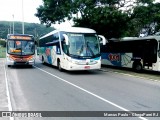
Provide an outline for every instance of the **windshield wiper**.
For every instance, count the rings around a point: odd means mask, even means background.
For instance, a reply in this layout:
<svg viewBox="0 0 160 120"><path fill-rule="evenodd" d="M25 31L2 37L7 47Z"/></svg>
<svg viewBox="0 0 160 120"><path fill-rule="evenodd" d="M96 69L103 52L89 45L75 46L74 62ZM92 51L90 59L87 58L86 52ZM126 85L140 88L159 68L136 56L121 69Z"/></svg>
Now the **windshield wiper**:
<svg viewBox="0 0 160 120"><path fill-rule="evenodd" d="M90 46L88 45L88 41L87 43L87 49L91 52L92 56L96 56L95 55L92 50ZM86 51L87 53L87 50Z"/></svg>

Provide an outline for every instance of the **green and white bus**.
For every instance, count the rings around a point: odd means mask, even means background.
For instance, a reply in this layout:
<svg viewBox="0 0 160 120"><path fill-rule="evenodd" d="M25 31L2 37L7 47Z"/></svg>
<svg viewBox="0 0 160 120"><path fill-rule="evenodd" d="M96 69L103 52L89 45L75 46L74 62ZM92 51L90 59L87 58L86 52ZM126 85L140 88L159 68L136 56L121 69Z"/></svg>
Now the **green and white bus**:
<svg viewBox="0 0 160 120"><path fill-rule="evenodd" d="M100 43L99 39L101 38L104 43L104 45L106 41L104 37L100 35L98 36L95 30L87 28L77 27L70 27L68 28L58 29L51 32L43 36L39 39L39 44L38 51L39 57L42 62L43 63L47 63L52 65L57 66L60 71L63 69L71 71L76 70L87 70L100 69L101 67L101 62L100 47Z"/></svg>

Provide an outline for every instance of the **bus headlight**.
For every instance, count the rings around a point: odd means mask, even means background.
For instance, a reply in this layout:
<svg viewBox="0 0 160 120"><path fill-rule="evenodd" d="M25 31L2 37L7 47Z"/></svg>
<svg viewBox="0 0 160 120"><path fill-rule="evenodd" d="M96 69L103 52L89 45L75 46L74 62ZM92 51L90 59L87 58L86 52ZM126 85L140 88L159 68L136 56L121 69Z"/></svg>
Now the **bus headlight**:
<svg viewBox="0 0 160 120"><path fill-rule="evenodd" d="M66 57L66 59L70 62L72 62L72 59L70 57Z"/></svg>
<svg viewBox="0 0 160 120"><path fill-rule="evenodd" d="M34 56L30 56L28 59L28 61L34 61Z"/></svg>
<svg viewBox="0 0 160 120"><path fill-rule="evenodd" d="M16 59L10 55L8 56L7 56L10 61L14 61Z"/></svg>
<svg viewBox="0 0 160 120"><path fill-rule="evenodd" d="M79 62L75 60L72 60L72 63L77 64L79 64Z"/></svg>
<svg viewBox="0 0 160 120"><path fill-rule="evenodd" d="M70 62L76 64L80 63L78 61L73 59L69 57L65 58Z"/></svg>
<svg viewBox="0 0 160 120"><path fill-rule="evenodd" d="M11 57L7 58L11 61L14 61Z"/></svg>
<svg viewBox="0 0 160 120"><path fill-rule="evenodd" d="M34 58L32 58L28 61L34 61Z"/></svg>

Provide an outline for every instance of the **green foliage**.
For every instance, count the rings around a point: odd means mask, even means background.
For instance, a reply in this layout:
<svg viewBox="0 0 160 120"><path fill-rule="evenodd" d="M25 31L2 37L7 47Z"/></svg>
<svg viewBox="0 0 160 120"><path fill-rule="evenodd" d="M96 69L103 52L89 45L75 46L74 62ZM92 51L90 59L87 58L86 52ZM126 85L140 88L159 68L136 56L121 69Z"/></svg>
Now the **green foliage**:
<svg viewBox="0 0 160 120"><path fill-rule="evenodd" d="M73 19L75 26L87 27L95 29L99 34L102 34L106 36L104 37L111 38L117 38L127 36L138 36L141 29L145 27L150 29L154 27L155 27L154 32L158 31L160 27L160 3L154 3L153 4L154 0L136 0L132 1L116 0L43 0L44 4L38 8L37 7L37 12L35 15L40 19L41 23L43 23L49 26L53 23L60 22L58 23L64 22L65 18L69 19ZM76 17L75 14L80 14L80 17ZM149 34L151 33L150 30L148 30ZM131 2L130 4L127 2Z"/></svg>
<svg viewBox="0 0 160 120"><path fill-rule="evenodd" d="M139 25L139 31L141 28L145 28L147 31L149 35L153 34L158 31L159 31L160 27L160 3L156 3L154 4L150 4L146 6L136 6L133 12L133 15L136 17L132 20L137 21L137 25Z"/></svg>
<svg viewBox="0 0 160 120"><path fill-rule="evenodd" d="M6 56L6 48L1 46L0 47L0 58L5 58Z"/></svg>
<svg viewBox="0 0 160 120"><path fill-rule="evenodd" d="M50 28L40 24L34 23L24 23L24 33L26 34L30 34L36 37L39 36L41 36L55 29L51 27ZM11 21L12 22L4 21L0 21L0 38L6 39L7 38L7 34L11 32L12 33L13 33L13 26L12 28L13 22ZM14 25L14 33L16 33L21 34L22 32L22 23L20 22L16 22L15 20ZM10 30L11 27L11 31Z"/></svg>
<svg viewBox="0 0 160 120"><path fill-rule="evenodd" d="M50 27L51 23L56 23L54 22L59 21L59 23L64 21L65 16L66 17L70 18L70 8L72 8L72 0L42 0L44 1L44 5L42 7L42 5L38 8L37 9L38 12L34 15L36 16L40 19L41 23L45 23L48 27L49 25Z"/></svg>
<svg viewBox="0 0 160 120"><path fill-rule="evenodd" d="M6 45L6 41L5 40L1 40L0 38L0 47L5 47Z"/></svg>
<svg viewBox="0 0 160 120"><path fill-rule="evenodd" d="M6 47L5 49L6 45L6 41L2 39L0 39L0 58L5 58L6 52L5 53Z"/></svg>

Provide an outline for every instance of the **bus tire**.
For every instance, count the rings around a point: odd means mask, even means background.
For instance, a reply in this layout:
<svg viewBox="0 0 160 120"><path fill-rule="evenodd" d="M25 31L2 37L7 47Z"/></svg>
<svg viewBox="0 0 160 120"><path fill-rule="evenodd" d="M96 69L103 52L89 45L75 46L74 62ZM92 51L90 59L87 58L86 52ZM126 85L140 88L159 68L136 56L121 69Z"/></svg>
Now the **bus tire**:
<svg viewBox="0 0 160 120"><path fill-rule="evenodd" d="M133 69L137 72L141 72L142 70L142 64L139 62L134 62L133 65Z"/></svg>
<svg viewBox="0 0 160 120"><path fill-rule="evenodd" d="M11 65L8 65L8 67L11 67Z"/></svg>
<svg viewBox="0 0 160 120"><path fill-rule="evenodd" d="M44 57L42 55L42 64L45 64Z"/></svg>
<svg viewBox="0 0 160 120"><path fill-rule="evenodd" d="M58 70L62 72L62 69L60 60L58 60L57 63Z"/></svg>

